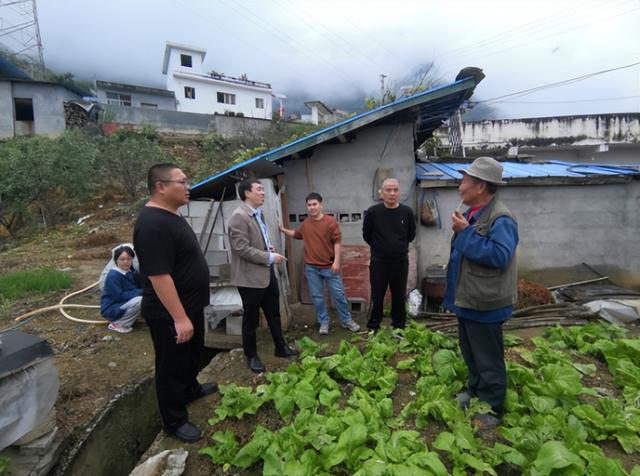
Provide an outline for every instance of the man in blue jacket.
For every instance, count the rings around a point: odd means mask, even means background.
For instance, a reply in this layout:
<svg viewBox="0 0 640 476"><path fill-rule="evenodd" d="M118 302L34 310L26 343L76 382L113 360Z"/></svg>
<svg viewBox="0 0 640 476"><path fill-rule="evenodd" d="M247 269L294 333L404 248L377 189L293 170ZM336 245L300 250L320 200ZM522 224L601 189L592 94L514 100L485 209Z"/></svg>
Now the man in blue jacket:
<svg viewBox="0 0 640 476"><path fill-rule="evenodd" d="M453 237L447 275L447 285L443 305L457 316L460 349L468 369L468 386L466 391L457 396L462 407L467 407L471 398L476 397L490 405L495 415L476 415L474 421L483 429L497 427L503 414L507 387L502 328L502 323L510 317L517 298L517 273L515 253L518 242L518 225L510 210L496 197L497 185L506 183L502 180L502 164L489 157L479 157L463 172L463 179L459 189L463 203L469 208L464 214L457 210L452 217Z"/></svg>

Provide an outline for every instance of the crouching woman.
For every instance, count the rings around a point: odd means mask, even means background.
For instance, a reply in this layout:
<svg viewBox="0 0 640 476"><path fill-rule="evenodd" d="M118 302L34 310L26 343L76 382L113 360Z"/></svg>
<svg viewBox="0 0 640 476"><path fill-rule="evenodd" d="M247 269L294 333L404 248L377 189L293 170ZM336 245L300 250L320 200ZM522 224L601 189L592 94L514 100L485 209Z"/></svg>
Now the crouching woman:
<svg viewBox="0 0 640 476"><path fill-rule="evenodd" d="M120 333L127 333L132 331L132 325L140 315L142 289L139 286L138 272L133 268L133 261L135 254L132 248L128 246L120 246L113 251L113 259L116 266L109 271L105 280L104 289L101 298L101 315L109 321L108 329Z"/></svg>

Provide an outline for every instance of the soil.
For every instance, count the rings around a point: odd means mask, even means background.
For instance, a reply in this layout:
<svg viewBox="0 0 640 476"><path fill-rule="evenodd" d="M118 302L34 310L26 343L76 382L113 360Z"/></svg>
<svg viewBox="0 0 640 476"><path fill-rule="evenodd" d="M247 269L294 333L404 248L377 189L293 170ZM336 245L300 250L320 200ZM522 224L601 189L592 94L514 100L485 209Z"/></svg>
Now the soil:
<svg viewBox="0 0 640 476"><path fill-rule="evenodd" d="M58 425L67 439L66 444L72 444L107 402L123 388L153 374L153 348L144 322L136 323L133 333L122 335L107 331L106 324L90 325L71 322L55 311L31 319L21 330L26 332L38 334L47 339L53 348L60 379L60 390L56 405ZM82 289L96 282L109 257L111 248L121 242L130 242L134 216L100 209L82 225L63 227L1 252L0 272L46 266L68 270L72 277L72 285L69 291L25 298L0 308L0 329L14 324L13 319L31 310L55 304L70 291ZM256 416L248 416L241 420L227 420L213 427L206 424L221 396L216 393L190 405L191 419L205 430L205 438L196 444L186 445L161 433L145 455L152 455L163 449L184 447L190 451L185 474L193 476L223 474L222 468L215 467L208 458L197 454L198 449L208 445L209 438L216 430L227 429L234 431L242 443L248 441L257 423L274 430L283 424L274 407L265 406ZM255 386L266 382L264 374L256 375L249 371L241 350L219 353L201 375L201 381L213 380L223 384L233 383ZM312 306L294 305L292 309L292 322L286 335L289 343L305 335L327 344L324 354L332 353L343 339L350 339L353 335L336 325L328 336L317 336ZM271 340L266 329L259 329L259 352L268 370L285 370L291 360L274 357ZM585 384L602 388L614 395L619 395L603 362L584 357L584 363L594 362L599 370L596 374L583 380ZM413 378L409 372L399 372L399 383L393 396L396 411L412 398ZM601 445L609 456L620 458L628 469L640 462L640 455L626 455L616 442L606 442ZM99 291L95 287L69 300L71 304L98 304ZM546 297L543 291L525 282L525 287L534 288L526 298L526 306L542 303ZM98 309L69 310L75 318L101 320ZM430 442L444 429L435 424L422 431ZM508 348L507 358L522 362L515 348ZM489 442L502 438L495 431L481 436ZM234 467L233 474L256 474L258 467L239 473ZM526 338L520 346L531 349L530 335ZM355 314L354 318L364 327L364 315Z"/></svg>
<svg viewBox="0 0 640 476"><path fill-rule="evenodd" d="M523 279L518 279L518 300L515 306L515 309L523 309L528 307L546 304L555 302L551 293L544 285Z"/></svg>
<svg viewBox="0 0 640 476"><path fill-rule="evenodd" d="M72 322L56 311L38 315L19 329L25 332L40 335L49 342L54 352L55 364L59 374L60 388L56 406L57 424L67 438L66 443L72 444L80 430L87 425L106 403L126 385L153 373L153 348L143 322L136 323L134 332L124 335L107 331L106 324L90 325ZM0 309L0 329L15 324L13 319L29 311L56 304L70 291L80 290L96 282L109 258L111 248L121 242L130 242L133 217L129 215L108 218L99 212L81 226L73 226L53 230L1 253L0 272L31 269L45 266L68 271L73 279L70 290L20 299ZM96 287L67 301L68 303L98 305L100 293ZM102 320L98 309L73 309L66 311L73 317L90 320Z"/></svg>

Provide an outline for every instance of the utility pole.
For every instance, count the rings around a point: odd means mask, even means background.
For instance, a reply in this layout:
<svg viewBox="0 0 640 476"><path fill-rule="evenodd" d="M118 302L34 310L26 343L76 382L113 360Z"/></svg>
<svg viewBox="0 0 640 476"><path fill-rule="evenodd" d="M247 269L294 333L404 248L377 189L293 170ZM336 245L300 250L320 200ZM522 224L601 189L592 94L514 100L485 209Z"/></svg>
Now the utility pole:
<svg viewBox="0 0 640 476"><path fill-rule="evenodd" d="M0 0L0 36L3 40L4 45L17 57L23 56L32 66L31 76L35 73L42 78L44 71L44 64L43 47L39 27L37 12L36 0Z"/></svg>
<svg viewBox="0 0 640 476"><path fill-rule="evenodd" d="M385 102L385 85L384 83L387 76L387 75L384 74L380 74L381 88L381 104L384 104Z"/></svg>

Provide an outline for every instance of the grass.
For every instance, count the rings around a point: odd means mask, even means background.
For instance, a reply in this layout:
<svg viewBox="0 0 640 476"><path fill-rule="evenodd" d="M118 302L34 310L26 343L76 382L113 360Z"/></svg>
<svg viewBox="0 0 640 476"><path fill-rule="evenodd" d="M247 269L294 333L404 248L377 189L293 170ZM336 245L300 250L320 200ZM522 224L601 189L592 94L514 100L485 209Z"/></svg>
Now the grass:
<svg viewBox="0 0 640 476"><path fill-rule="evenodd" d="M0 297L9 300L13 300L30 293L43 293L68 288L72 282L69 273L49 268L41 268L33 270L8 272L0 275Z"/></svg>

